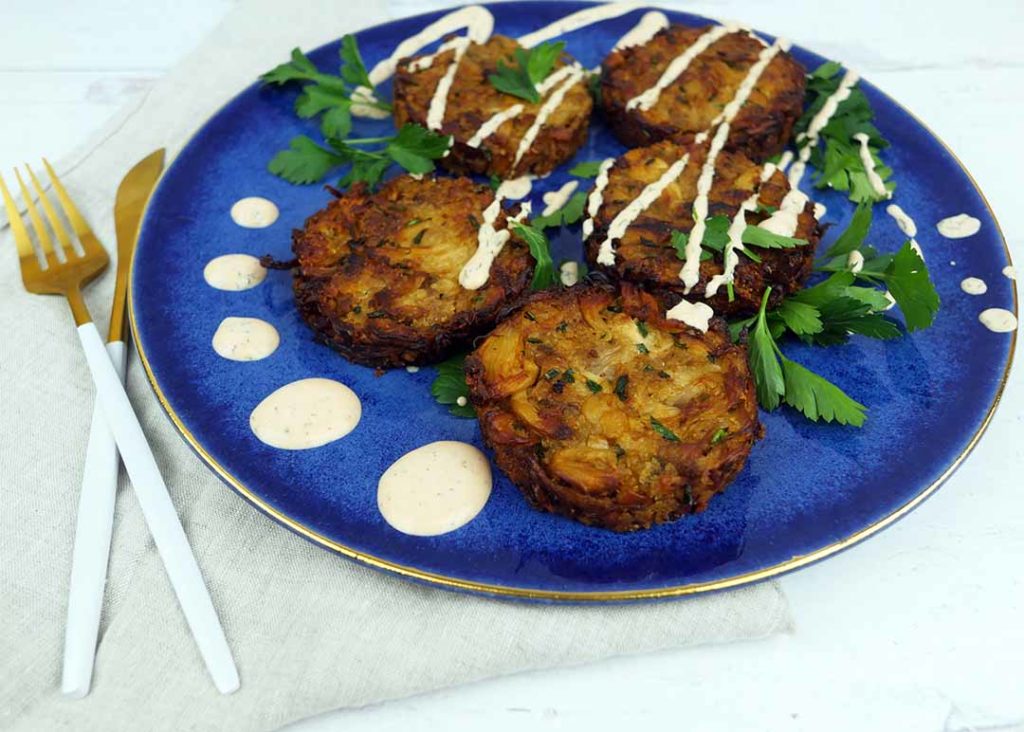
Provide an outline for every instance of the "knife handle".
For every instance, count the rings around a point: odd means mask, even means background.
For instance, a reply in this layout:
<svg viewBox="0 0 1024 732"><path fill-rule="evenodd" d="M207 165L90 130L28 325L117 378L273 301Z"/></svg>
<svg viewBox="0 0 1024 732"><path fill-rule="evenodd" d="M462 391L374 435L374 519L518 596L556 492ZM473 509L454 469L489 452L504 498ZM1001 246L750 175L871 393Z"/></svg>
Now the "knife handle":
<svg viewBox="0 0 1024 732"><path fill-rule="evenodd" d="M88 694L90 688L101 615L111 540L119 465L119 459L115 441L107 426L97 399L94 406L85 461L76 525L68 601L61 691L71 698L81 698ZM119 379L123 383L126 363L126 344L122 341L112 341L105 347Z"/></svg>
<svg viewBox="0 0 1024 732"><path fill-rule="evenodd" d="M96 389L96 401L101 407L106 423L113 434L145 519L191 632L216 687L222 694L230 694L239 688L238 673L222 627L198 566L144 433L116 371L108 356L94 323L88 321L77 328Z"/></svg>

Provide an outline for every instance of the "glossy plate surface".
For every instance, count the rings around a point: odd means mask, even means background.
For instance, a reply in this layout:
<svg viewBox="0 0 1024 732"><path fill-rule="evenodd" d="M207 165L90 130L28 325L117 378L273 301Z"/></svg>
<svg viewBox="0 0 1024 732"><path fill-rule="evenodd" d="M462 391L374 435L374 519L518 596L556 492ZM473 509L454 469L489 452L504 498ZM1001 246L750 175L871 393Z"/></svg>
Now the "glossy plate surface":
<svg viewBox="0 0 1024 732"><path fill-rule="evenodd" d="M820 350L787 343L787 354L826 376L871 409L864 429L812 424L788 410L762 415L768 436L756 445L742 474L702 515L623 536L532 510L498 471L490 503L470 525L448 535L424 539L401 534L387 526L376 508L376 480L393 461L417 446L448 438L482 445L475 421L452 418L428 394L434 369L377 375L316 344L294 309L288 272L271 272L263 284L245 292L222 292L205 285L202 268L217 255L239 252L290 259L290 233L330 198L320 186L295 187L265 172L268 159L298 133L317 135L315 125L297 119L290 110L296 93L250 86L201 128L166 172L148 207L137 248L131 283L131 312L137 344L156 391L184 437L230 486L262 510L309 539L363 562L450 587L536 599L617 600L672 596L733 586L775 575L838 551L901 517L935 489L968 452L992 414L1008 370L1016 334L993 334L977 321L985 307L1016 309L1013 283L1000 272L1009 262L1004 240L982 195L951 153L908 112L867 83L861 82L877 113L877 125L893 145L883 156L895 171L896 201L919 223L919 239L944 303L933 328L888 344L856 337L846 346ZM332 377L350 386L363 400L363 419L353 434L320 449L290 452L267 447L249 432L249 413L265 396L286 383L310 376ZM221 359L211 348L212 333L227 315L263 318L279 329L282 344L270 358L246 364ZM581 2L494 4L495 32L517 37L586 6ZM588 67L594 66L645 11L639 10L565 35L567 50ZM441 12L385 24L356 34L368 68ZM250 195L276 201L282 216L268 229L242 229L228 215L233 202ZM595 117L589 140L575 160L598 160L625 150ZM947 240L936 234L935 222L963 211L981 220L981 232L969 239ZM881 250L895 250L904 239L880 204L869 239ZM840 193L811 194L829 207L825 221L844 227L854 207ZM579 258L578 230L554 237L556 255ZM566 181L569 164L534 186L532 201ZM321 68L336 68L339 45L330 43L310 55ZM966 276L982 277L988 293L970 297L959 288ZM368 137L390 130L390 122L357 121L356 132ZM824 59L794 46L793 54L811 70ZM665 10L672 21L698 26L705 19Z"/></svg>

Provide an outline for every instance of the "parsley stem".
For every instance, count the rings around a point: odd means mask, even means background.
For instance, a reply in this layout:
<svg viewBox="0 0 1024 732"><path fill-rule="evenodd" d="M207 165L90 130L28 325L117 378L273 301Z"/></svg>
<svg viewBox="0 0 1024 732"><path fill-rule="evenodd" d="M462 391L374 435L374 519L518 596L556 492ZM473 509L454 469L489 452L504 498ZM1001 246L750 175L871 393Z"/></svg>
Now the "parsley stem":
<svg viewBox="0 0 1024 732"><path fill-rule="evenodd" d="M355 144L368 144L384 142L389 142L393 140L393 137L372 137L368 138L347 138L343 141L348 145Z"/></svg>

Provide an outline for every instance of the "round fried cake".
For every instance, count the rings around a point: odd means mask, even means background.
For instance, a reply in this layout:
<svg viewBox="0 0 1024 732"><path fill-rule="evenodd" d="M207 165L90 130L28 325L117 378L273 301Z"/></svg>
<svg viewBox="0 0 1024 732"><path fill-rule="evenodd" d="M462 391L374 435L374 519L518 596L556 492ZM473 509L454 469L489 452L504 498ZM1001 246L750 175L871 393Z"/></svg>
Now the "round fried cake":
<svg viewBox="0 0 1024 732"><path fill-rule="evenodd" d="M630 101L657 85L664 71L714 25L698 28L674 24L661 31L645 44L613 51L602 63L600 103L610 127L625 145L636 147L667 139L690 144L696 134L707 129L734 96L764 47L763 43L742 29L729 33L716 40L694 58L682 74L664 88L651 108L630 107ZM772 59L756 83L750 97L732 123L729 148L743 152L756 161L765 160L783 150L803 109L806 73L802 65L785 51Z"/></svg>
<svg viewBox="0 0 1024 732"><path fill-rule="evenodd" d="M582 71L570 56L563 54L547 78L556 80L537 103L499 91L487 78L497 72L499 60L509 67L516 67L515 50L520 48L516 40L495 34L484 44L471 43L460 60L447 97L447 103L440 131L453 136L453 145L448 155L438 162L452 172L492 175L507 179L527 174L545 175L570 158L585 141L593 104ZM401 60L394 79L393 104L396 126L411 122L426 126L431 101L456 52L451 48L435 56L428 68L419 68L423 55ZM517 152L547 101L555 99L555 94L562 98L536 131L534 138L517 161ZM517 115L500 124L492 133L481 140L474 139L488 120L515 105L523 107ZM576 71L566 76L570 69L560 70L571 65Z"/></svg>
<svg viewBox="0 0 1024 732"><path fill-rule="evenodd" d="M485 210L495 198L492 189L463 178L416 178L406 175L392 179L374 193L359 183L307 219L304 228L294 231L292 247L298 262L293 287L299 312L318 337L354 362L383 368L434 363L493 327L499 312L527 290L534 268L528 248L513 235L493 262L487 282L481 289L469 290L458 284L459 271L478 248L478 228ZM500 211L495 225L499 230L507 226L506 212Z"/></svg>
<svg viewBox="0 0 1024 732"><path fill-rule="evenodd" d="M593 233L584 241L588 262L612 277L641 284L675 302L684 296L684 286L679 275L683 263L672 243L672 231L690 232L694 225L693 204L701 169L707 159L708 145L683 146L667 141L628 151L611 166L601 206L593 221ZM734 274L732 301L726 287L719 287L715 295L706 299L706 287L713 276L723 272L723 252L710 252L711 258L701 262L698 281L686 299L705 302L721 315L746 315L757 311L766 287L772 286L771 304L800 288L812 271L815 249L822 233L809 200L798 214L792 236L809 244L786 249L747 248L762 260L758 263L741 253ZM747 225L756 225L770 216L769 212L780 207L790 187L786 176L777 170L761 183L762 168L740 153L722 152L715 159L715 173L708 198L708 216L734 217L743 203L757 190L759 208L746 214ZM691 158L679 177L630 224L621 238L612 240L615 255L614 266L597 264L600 248L615 217L687 152Z"/></svg>
<svg viewBox="0 0 1024 732"><path fill-rule="evenodd" d="M539 293L498 325L466 359L466 376L485 442L493 449L496 462L536 508L616 531L634 531L705 509L712 497L726 487L742 467L753 444L762 435L753 383L743 346L732 344L720 320L705 334L663 317L663 303L627 283L619 292L607 285L590 284Z"/></svg>

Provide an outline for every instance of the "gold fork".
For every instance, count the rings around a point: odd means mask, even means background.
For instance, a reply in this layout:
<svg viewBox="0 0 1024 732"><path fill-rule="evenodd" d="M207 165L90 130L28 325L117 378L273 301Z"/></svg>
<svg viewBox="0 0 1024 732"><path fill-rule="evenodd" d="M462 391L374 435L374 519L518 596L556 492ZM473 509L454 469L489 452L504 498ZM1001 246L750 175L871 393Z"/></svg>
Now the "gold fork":
<svg viewBox="0 0 1024 732"><path fill-rule="evenodd" d="M96 390L96 397L118 448L147 523L189 626L215 685L223 693L231 693L239 687L238 674L220 622L151 450L119 377L82 297L81 289L108 266L109 257L68 195L49 163L43 160L58 200L84 252L76 253L67 232L30 167L25 166L48 222L61 248L56 249L20 173L16 174L31 224L42 251L42 260L37 256L25 224L2 177L0 187L18 252L24 286L31 293L63 295L69 303Z"/></svg>

